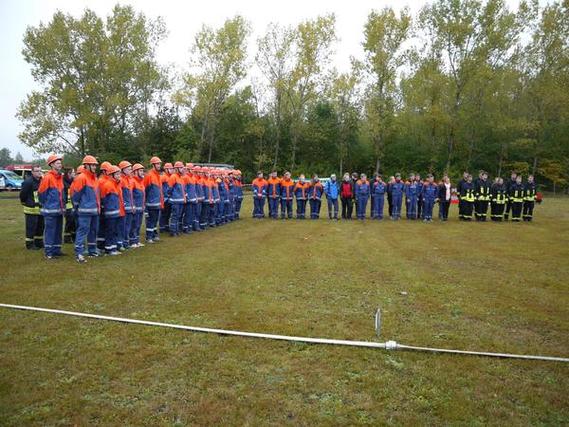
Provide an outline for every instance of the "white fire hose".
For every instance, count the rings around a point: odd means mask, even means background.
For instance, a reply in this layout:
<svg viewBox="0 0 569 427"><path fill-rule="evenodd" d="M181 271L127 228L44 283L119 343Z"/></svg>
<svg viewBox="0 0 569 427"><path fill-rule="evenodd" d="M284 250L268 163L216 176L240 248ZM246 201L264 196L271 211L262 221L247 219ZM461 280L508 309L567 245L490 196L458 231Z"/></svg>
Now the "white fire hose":
<svg viewBox="0 0 569 427"><path fill-rule="evenodd" d="M162 327L222 335L247 337L316 344L338 345L355 347L376 348L391 350L408 350L428 352L458 354L493 357L523 359L562 362L569 362L569 358L561 357L526 355L486 352L466 351L450 349L445 349L411 346L398 343L394 341L380 342L359 341L304 337L289 336L221 329L188 326L175 324L108 316L93 314L35 307L7 304L0 303L0 307L10 309L31 311L65 315L79 317L133 324ZM376 331L378 331L380 319L379 309L376 315Z"/></svg>

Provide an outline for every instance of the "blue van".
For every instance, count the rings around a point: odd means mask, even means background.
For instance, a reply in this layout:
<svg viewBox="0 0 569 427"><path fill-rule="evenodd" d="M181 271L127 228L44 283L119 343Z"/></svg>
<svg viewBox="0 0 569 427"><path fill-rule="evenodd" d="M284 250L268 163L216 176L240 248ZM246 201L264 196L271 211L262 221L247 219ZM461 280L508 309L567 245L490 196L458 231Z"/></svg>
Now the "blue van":
<svg viewBox="0 0 569 427"><path fill-rule="evenodd" d="M1 181L4 181L4 188L0 188L2 190L6 190L11 191L20 190L24 179L12 171L4 170L0 169L0 186L2 183Z"/></svg>

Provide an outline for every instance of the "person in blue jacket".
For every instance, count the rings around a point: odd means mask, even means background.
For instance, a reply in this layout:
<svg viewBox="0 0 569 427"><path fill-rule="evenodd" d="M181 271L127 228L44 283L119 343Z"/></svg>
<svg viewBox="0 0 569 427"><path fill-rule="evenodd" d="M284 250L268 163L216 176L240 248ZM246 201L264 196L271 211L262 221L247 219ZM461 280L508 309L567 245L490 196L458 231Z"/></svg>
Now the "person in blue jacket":
<svg viewBox="0 0 569 427"><path fill-rule="evenodd" d="M413 220L417 219L417 208L418 200L421 196L419 187L414 174L410 174L408 182L405 183L405 190L406 212L406 216L408 220Z"/></svg>
<svg viewBox="0 0 569 427"><path fill-rule="evenodd" d="M395 176L395 181L391 184L392 204L393 202L392 211L392 220L397 220L401 219L401 212L403 196L405 188L405 185L401 179L401 174L397 173Z"/></svg>
<svg viewBox="0 0 569 427"><path fill-rule="evenodd" d="M380 220L384 219L383 218L384 202L384 198L387 188L386 183L382 180L382 176L379 174L377 174L376 178L372 184L371 189L371 193L373 196L373 202L375 206L372 210L374 216L372 218Z"/></svg>
<svg viewBox="0 0 569 427"><path fill-rule="evenodd" d="M339 192L339 187L336 175L332 174L329 181L326 182L324 189L326 195L328 210L329 219L338 220L338 211L339 209L338 204Z"/></svg>
<svg viewBox="0 0 569 427"><path fill-rule="evenodd" d="M423 222L431 222L432 220L433 209L435 204L438 200L439 189L436 183L434 183L434 177L431 173L427 177L427 182L423 184L422 189L423 211Z"/></svg>
<svg viewBox="0 0 569 427"><path fill-rule="evenodd" d="M357 207L357 218L364 221L366 214L366 208L367 204L370 194L370 184L367 178L366 174L361 173L359 180L356 183L355 188Z"/></svg>

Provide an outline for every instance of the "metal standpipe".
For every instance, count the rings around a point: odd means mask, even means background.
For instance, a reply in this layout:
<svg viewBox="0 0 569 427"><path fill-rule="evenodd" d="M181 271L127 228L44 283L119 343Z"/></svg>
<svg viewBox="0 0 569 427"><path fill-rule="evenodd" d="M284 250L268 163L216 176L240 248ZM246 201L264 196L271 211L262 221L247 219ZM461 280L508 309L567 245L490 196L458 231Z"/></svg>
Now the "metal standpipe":
<svg viewBox="0 0 569 427"><path fill-rule="evenodd" d="M376 348L388 350L401 350L468 355L491 357L562 362L569 362L569 358L548 356L524 355L501 353L468 351L411 346L398 343L392 340L385 342L376 342L319 338L290 336L231 330L190 326L142 320L117 317L36 307L0 303L1 308L56 314L93 319L125 323L185 330L194 332L211 333L220 335L267 339L314 344L339 345L344 346L370 348ZM376 315L376 331L379 335L380 319L379 309Z"/></svg>

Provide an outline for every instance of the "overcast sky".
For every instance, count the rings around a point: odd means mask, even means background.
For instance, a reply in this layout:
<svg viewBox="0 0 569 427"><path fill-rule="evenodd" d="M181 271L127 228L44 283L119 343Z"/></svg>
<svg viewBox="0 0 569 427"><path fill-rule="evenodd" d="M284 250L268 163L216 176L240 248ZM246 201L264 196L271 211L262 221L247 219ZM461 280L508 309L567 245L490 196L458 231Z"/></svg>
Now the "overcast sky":
<svg viewBox="0 0 569 427"><path fill-rule="evenodd" d="M158 51L158 60L164 64L173 64L180 70L185 69L194 34L198 31L203 23L218 28L225 19L240 14L250 22L253 32L249 42L251 54L253 53L257 38L262 35L270 22L277 22L286 25L327 13L335 13L337 21L336 30L339 38L334 63L339 70L349 69L349 55L361 56L361 45L365 20L370 11L390 5L397 9L408 6L414 14L427 1L413 0L287 0L283 1L221 0L196 1L150 0L134 0L120 4L129 4L149 17L163 17L169 33L167 39L162 42ZM14 156L18 151L27 159L32 159L33 151L19 142L17 135L21 130L20 124L14 116L19 104L34 87L29 67L21 55L23 34L28 26L37 26L40 22L47 23L58 9L79 18L85 8L91 8L101 17L108 16L117 0L0 0L0 61L0 148L8 147ZM518 0L508 0L509 7L516 7Z"/></svg>

